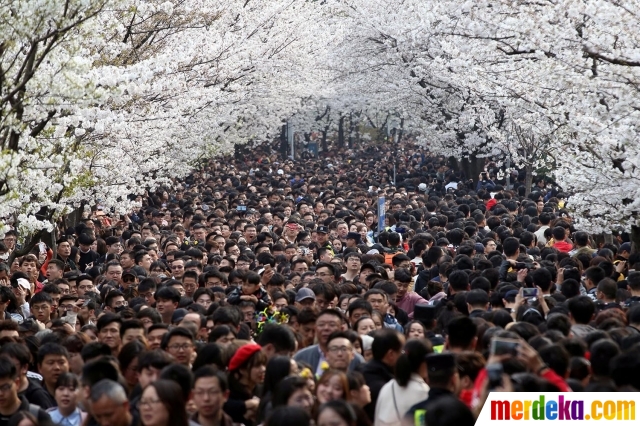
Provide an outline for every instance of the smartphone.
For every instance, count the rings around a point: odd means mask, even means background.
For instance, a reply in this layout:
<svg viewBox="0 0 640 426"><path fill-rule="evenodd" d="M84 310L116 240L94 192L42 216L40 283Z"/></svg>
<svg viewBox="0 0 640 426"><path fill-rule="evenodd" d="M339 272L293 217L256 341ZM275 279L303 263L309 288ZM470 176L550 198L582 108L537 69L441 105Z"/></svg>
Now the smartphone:
<svg viewBox="0 0 640 426"><path fill-rule="evenodd" d="M523 288L523 297L528 299L529 298L536 298L538 294L538 289L536 288Z"/></svg>
<svg viewBox="0 0 640 426"><path fill-rule="evenodd" d="M46 253L46 244L43 242L39 242L38 245L40 253L42 254Z"/></svg>
<svg viewBox="0 0 640 426"><path fill-rule="evenodd" d="M502 338L497 337L492 339L490 349L490 353L493 355L510 355L517 356L517 350L520 344L520 341L516 339Z"/></svg>
<svg viewBox="0 0 640 426"><path fill-rule="evenodd" d="M236 209L239 212L246 212L246 206L244 205L238 205Z"/></svg>
<svg viewBox="0 0 640 426"><path fill-rule="evenodd" d="M487 365L486 369L488 377L489 383L489 389L490 391L503 386L503 378L502 378L504 371L502 363L493 363L488 365Z"/></svg>

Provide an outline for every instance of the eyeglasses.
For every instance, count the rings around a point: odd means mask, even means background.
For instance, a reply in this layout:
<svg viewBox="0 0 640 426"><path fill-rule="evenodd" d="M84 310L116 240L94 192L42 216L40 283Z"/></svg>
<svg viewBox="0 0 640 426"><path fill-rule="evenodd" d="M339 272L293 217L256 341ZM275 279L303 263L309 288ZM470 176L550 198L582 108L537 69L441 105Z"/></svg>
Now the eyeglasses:
<svg viewBox="0 0 640 426"><path fill-rule="evenodd" d="M153 399L155 400L140 400L137 405L138 408L141 408L147 406L151 406L157 404L162 403L162 401L158 399Z"/></svg>
<svg viewBox="0 0 640 426"><path fill-rule="evenodd" d="M336 347L338 346L333 346L328 348L329 352L336 353L340 352L347 353L353 350L352 349L352 348L345 346Z"/></svg>
<svg viewBox="0 0 640 426"><path fill-rule="evenodd" d="M0 385L0 392L4 393L9 391L12 389L13 383L7 383L3 385Z"/></svg>
<svg viewBox="0 0 640 426"><path fill-rule="evenodd" d="M199 397L208 396L213 397L222 393L222 391L221 390L213 389L196 389L198 390L194 390L194 395Z"/></svg>
<svg viewBox="0 0 640 426"><path fill-rule="evenodd" d="M171 269L173 270L174 269L184 269L184 266L182 265L171 265Z"/></svg>
<svg viewBox="0 0 640 426"><path fill-rule="evenodd" d="M46 311L51 308L50 307L46 305L39 305L35 306L32 306L31 309L33 311L37 311L42 312Z"/></svg>
<svg viewBox="0 0 640 426"><path fill-rule="evenodd" d="M193 345L191 344L183 344L179 345L177 344L173 344L175 345L170 345L167 347L169 350L176 351L184 350L185 351L191 348L192 348Z"/></svg>
<svg viewBox="0 0 640 426"><path fill-rule="evenodd" d="M65 311L74 310L75 307L76 309L76 306L71 304L67 304L63 305L60 305L59 308L60 309Z"/></svg>

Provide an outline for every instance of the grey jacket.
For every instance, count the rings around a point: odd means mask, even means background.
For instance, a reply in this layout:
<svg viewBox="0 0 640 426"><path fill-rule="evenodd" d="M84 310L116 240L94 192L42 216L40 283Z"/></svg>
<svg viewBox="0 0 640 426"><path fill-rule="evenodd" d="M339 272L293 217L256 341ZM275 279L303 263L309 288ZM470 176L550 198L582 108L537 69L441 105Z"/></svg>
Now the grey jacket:
<svg viewBox="0 0 640 426"><path fill-rule="evenodd" d="M320 351L318 345L316 344L303 349L299 351L294 355L293 359L296 361L300 361L308 364L311 366L311 370L314 374L317 370L320 359ZM349 371L353 371L357 366L365 362L363 357L359 353L354 353L354 358L351 362L349 366Z"/></svg>

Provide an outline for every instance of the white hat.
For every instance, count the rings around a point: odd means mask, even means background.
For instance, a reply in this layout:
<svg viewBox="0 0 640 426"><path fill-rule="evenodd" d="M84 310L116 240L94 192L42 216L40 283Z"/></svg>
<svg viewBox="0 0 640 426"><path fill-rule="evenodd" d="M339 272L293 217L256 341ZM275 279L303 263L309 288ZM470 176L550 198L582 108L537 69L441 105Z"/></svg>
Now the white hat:
<svg viewBox="0 0 640 426"><path fill-rule="evenodd" d="M31 286L28 280L23 278L18 278L17 281L18 284L22 287L27 290L31 290Z"/></svg>
<svg viewBox="0 0 640 426"><path fill-rule="evenodd" d="M366 253L367 255L380 254L380 252L376 249L372 249L370 250Z"/></svg>
<svg viewBox="0 0 640 426"><path fill-rule="evenodd" d="M278 175L283 175L284 173L285 172L281 169L278 169L277 172Z"/></svg>
<svg viewBox="0 0 640 426"><path fill-rule="evenodd" d="M425 183L421 183L420 185L419 183L418 189L421 191L425 192L427 189L427 185Z"/></svg>

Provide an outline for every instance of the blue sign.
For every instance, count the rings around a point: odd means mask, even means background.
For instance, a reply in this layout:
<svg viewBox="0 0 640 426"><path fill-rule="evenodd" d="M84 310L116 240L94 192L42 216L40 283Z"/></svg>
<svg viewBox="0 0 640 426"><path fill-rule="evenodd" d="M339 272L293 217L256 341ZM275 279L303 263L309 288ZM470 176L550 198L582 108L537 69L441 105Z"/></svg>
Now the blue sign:
<svg viewBox="0 0 640 426"><path fill-rule="evenodd" d="M384 231L385 227L385 221L386 217L385 212L385 197L379 197L378 202L378 233L380 233Z"/></svg>

